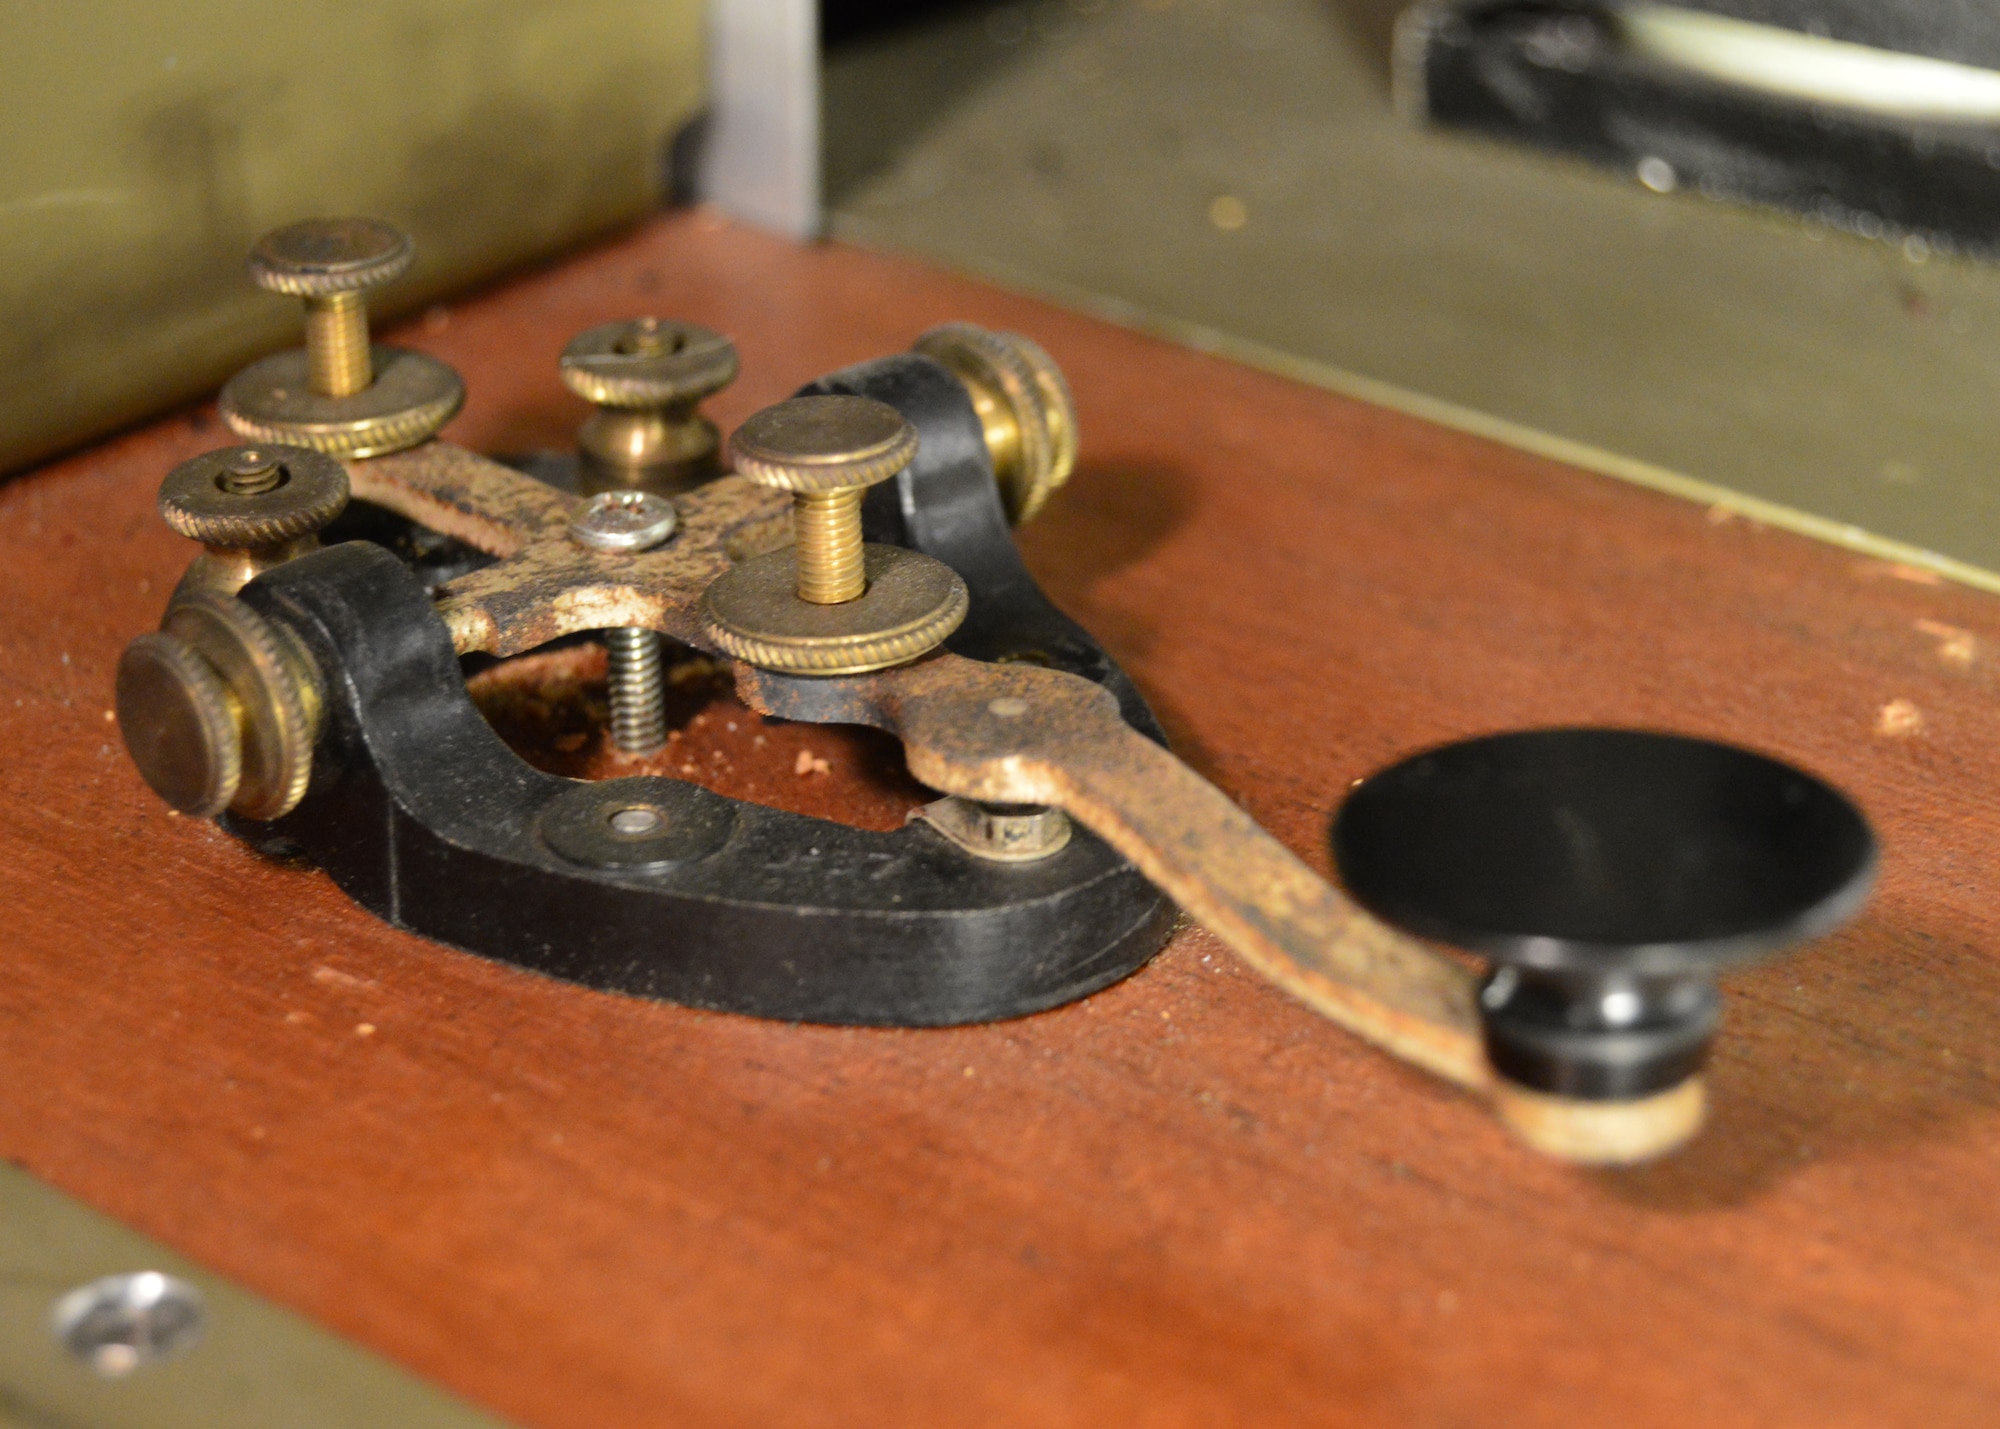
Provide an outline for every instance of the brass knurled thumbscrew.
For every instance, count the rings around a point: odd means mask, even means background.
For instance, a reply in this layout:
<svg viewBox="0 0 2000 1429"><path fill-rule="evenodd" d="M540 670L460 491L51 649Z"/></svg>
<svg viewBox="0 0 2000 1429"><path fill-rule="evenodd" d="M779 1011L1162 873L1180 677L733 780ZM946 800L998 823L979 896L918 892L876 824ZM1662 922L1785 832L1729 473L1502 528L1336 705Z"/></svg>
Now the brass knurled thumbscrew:
<svg viewBox="0 0 2000 1429"><path fill-rule="evenodd" d="M302 298L305 308L305 347L268 356L237 374L221 390L220 411L232 430L251 442L287 443L350 459L378 455L414 446L434 435L464 402L463 382L450 367L423 354L371 344L364 292L401 276L412 263L415 248L407 234L379 219L311 219L271 231L256 241L248 263L253 281L268 291Z"/></svg>
<svg viewBox="0 0 2000 1429"><path fill-rule="evenodd" d="M917 431L892 406L853 395L794 398L753 415L730 439L734 470L754 483L792 492L795 545L746 561L712 582L703 600L708 634L718 648L735 658L776 671L809 675L857 674L905 663L937 647L963 621L970 601L963 581L943 562L900 547L863 544L860 505L867 488L891 478L909 464L917 450Z"/></svg>

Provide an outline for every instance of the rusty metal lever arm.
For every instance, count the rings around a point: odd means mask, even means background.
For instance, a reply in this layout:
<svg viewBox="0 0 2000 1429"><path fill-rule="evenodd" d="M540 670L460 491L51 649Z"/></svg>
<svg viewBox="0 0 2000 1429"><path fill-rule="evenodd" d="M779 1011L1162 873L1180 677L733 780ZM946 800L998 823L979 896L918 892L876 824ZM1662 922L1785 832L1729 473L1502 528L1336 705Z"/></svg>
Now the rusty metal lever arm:
<svg viewBox="0 0 2000 1429"><path fill-rule="evenodd" d="M738 688L753 706L788 719L872 724L900 736L913 774L931 788L985 802L1054 805L1097 833L1268 978L1330 1019L1406 1060L1467 1088L1485 1090L1493 1079L1482 1050L1473 976L1466 969L1363 913L1192 769L1123 722L1108 691L1075 675L1023 665L991 666L941 652L909 666L851 678L798 679L739 665Z"/></svg>

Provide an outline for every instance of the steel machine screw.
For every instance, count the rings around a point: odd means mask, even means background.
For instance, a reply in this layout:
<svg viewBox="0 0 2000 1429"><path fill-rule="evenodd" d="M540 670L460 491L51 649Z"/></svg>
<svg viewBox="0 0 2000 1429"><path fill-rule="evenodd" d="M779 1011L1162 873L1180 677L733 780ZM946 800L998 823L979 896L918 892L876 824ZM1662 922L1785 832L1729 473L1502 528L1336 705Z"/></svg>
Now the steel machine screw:
<svg viewBox="0 0 2000 1429"><path fill-rule="evenodd" d="M299 297L305 302L305 347L269 356L236 375L222 388L221 413L233 430L250 441L297 444L344 457L364 457L404 449L429 438L460 409L465 394L462 382L451 367L419 353L371 345L364 291L398 278L413 261L414 245L403 231L376 219L312 219L265 233L253 247L249 264L252 280L268 291Z"/></svg>
<svg viewBox="0 0 2000 1429"><path fill-rule="evenodd" d="M631 755L652 754L666 743L662 648L659 633L641 626L606 630L611 739L615 747ZM590 549L610 553L634 553L654 548L672 537L678 521L674 506L665 497L634 489L600 493L591 499L571 524L571 538Z"/></svg>
<svg viewBox="0 0 2000 1429"><path fill-rule="evenodd" d="M735 346L728 338L699 326L648 316L594 326L572 340L561 355L560 372L565 385L597 408L579 429L579 485L586 494L665 493L687 489L721 473L719 431L697 408L700 401L732 382L740 369ZM658 750L666 740L661 639L655 631L631 628L604 632L608 658L611 737L616 748L640 756Z"/></svg>
<svg viewBox="0 0 2000 1429"><path fill-rule="evenodd" d="M565 348L559 364L564 384L598 408L579 430L580 478L584 494L629 488L670 494L721 474L718 428L697 410L700 401L732 383L740 367L732 340L700 326L649 316L604 324L581 333Z"/></svg>

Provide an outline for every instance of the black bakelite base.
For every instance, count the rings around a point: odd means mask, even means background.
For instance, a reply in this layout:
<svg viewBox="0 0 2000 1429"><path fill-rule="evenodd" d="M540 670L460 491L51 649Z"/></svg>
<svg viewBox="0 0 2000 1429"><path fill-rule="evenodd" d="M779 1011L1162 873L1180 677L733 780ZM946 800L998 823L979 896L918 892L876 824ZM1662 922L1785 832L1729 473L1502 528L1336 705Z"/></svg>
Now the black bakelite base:
<svg viewBox="0 0 2000 1429"><path fill-rule="evenodd" d="M327 680L326 719L308 792L295 811L269 824L224 820L246 842L309 856L354 899L390 923L461 948L593 987L777 1019L843 1024L928 1027L1013 1017L1072 1001L1132 973L1164 944L1177 917L1173 905L1118 853L1081 828L1060 851L1035 863L981 861L921 823L881 834L744 802L663 777L580 783L535 771L503 744L467 697L461 664L432 605L436 542L366 509L350 525L356 538L286 564L245 588L242 599L298 634ZM929 359L902 355L837 374L828 384L891 402L919 428L920 456L894 484L900 522L885 538L943 559L967 579L973 610L951 647L977 659L1032 659L1100 681L1118 697L1127 721L1156 740L1160 729L1134 688L1096 642L1042 596L1012 545L975 411L961 384Z"/></svg>

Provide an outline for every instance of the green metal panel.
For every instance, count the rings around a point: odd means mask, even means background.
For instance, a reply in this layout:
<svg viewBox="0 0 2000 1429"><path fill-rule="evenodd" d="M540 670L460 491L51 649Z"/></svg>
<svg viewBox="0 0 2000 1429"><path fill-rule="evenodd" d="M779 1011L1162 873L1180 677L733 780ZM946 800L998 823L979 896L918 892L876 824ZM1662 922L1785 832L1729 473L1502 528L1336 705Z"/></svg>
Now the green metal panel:
<svg viewBox="0 0 2000 1429"><path fill-rule="evenodd" d="M204 1270L10 1166L0 1165L0 1429L493 1429L502 1423L384 1361ZM48 1326L51 1307L66 1291L104 1276L149 1270L180 1278L197 1288L203 1305L202 1338L176 1357L140 1366L123 1378L101 1378L61 1346Z"/></svg>
<svg viewBox="0 0 2000 1429"><path fill-rule="evenodd" d="M193 0L14 0L0 8L0 429L0 471L205 391L252 355L298 340L297 304L254 291L243 274L244 252L259 231L304 216L353 213L382 216L409 228L419 244L416 270L384 297L404 309L642 212L658 201L669 139L702 103L702 0Z"/></svg>
<svg viewBox="0 0 2000 1429"><path fill-rule="evenodd" d="M1837 233L1797 218L1644 187L1632 178L1401 122L1391 109L1387 69L1396 0L1054 0L953 9L924 25L875 33L830 54L825 80L830 227L839 237L918 253L1298 377L1881 555L2000 590L2000 268Z"/></svg>

